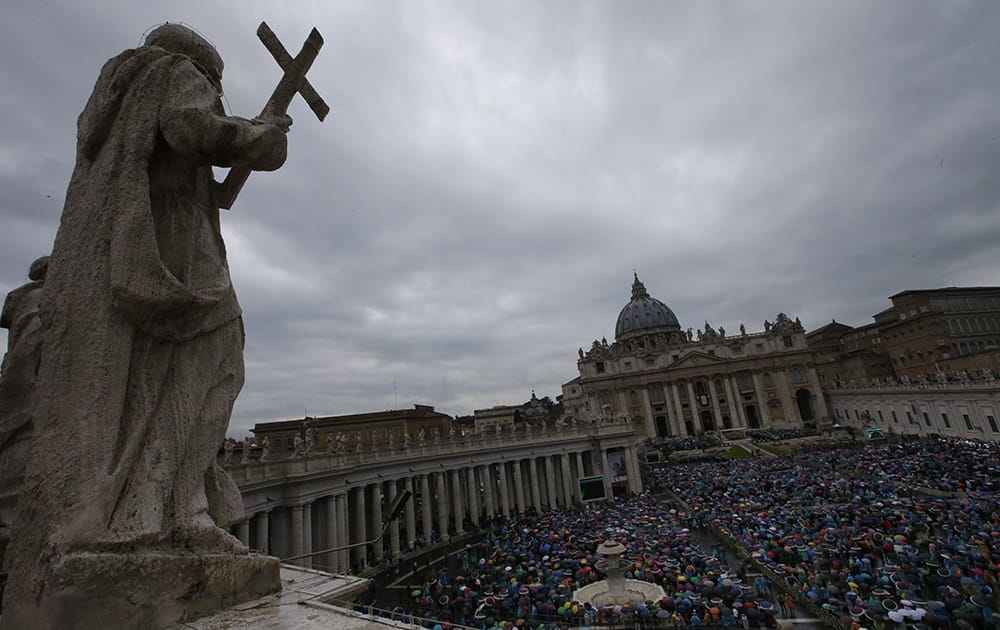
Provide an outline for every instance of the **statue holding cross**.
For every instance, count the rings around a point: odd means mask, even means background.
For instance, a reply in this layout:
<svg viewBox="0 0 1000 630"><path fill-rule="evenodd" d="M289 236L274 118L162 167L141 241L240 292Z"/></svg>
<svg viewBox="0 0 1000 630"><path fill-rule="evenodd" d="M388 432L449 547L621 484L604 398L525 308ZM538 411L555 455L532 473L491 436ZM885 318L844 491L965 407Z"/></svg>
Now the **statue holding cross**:
<svg viewBox="0 0 1000 630"><path fill-rule="evenodd" d="M213 45L187 26L169 23L151 31L141 47L123 52L106 63L78 123L76 162L39 303L42 337L33 416L35 432L24 475L24 491L14 519L8 557L10 562L0 627L165 627L211 612L223 602L245 601L280 587L275 558L248 555L246 545L226 530L245 518L239 489L215 459L243 380L244 323L231 281L218 210L231 207L250 172L280 169L286 158L287 106L300 93L321 121L330 110L304 77L323 42L314 28L298 56L291 58L265 23L257 32L285 74L256 120L226 115L220 99L223 62ZM221 186L213 178L213 165L232 168Z"/></svg>

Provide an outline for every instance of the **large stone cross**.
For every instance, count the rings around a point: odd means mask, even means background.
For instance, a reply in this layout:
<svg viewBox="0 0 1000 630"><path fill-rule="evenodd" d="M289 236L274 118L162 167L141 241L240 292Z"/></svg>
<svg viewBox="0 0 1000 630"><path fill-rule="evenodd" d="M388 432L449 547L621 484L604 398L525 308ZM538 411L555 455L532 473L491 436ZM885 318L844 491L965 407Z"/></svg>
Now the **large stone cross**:
<svg viewBox="0 0 1000 630"><path fill-rule="evenodd" d="M301 95L320 121L324 120L330 109L307 80L306 75L324 42L322 37L316 28L312 29L298 55L292 58L265 21L256 29L259 38L283 70L284 74L261 113L260 118L284 115L293 97L297 93ZM218 203L220 208L230 209L250 173L250 169L233 167L218 190Z"/></svg>

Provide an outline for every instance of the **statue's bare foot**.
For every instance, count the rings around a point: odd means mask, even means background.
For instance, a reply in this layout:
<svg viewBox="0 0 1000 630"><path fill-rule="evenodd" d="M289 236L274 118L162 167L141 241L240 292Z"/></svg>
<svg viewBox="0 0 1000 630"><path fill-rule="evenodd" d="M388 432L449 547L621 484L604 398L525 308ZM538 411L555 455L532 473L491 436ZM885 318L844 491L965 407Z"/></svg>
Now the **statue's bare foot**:
<svg viewBox="0 0 1000 630"><path fill-rule="evenodd" d="M201 515L201 517L195 517L189 522L176 528L174 536L177 543L196 551L216 553L244 554L248 553L248 548L238 539L223 529L215 525L207 515Z"/></svg>

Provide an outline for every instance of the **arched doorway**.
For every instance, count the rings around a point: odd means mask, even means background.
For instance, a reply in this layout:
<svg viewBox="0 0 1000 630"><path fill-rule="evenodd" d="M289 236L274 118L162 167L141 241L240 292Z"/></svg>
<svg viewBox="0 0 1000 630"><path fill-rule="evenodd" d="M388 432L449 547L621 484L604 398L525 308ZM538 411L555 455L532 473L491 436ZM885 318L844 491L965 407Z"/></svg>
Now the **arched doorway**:
<svg viewBox="0 0 1000 630"><path fill-rule="evenodd" d="M810 422L815 420L815 417L813 401L813 396L809 390L803 388L796 391L795 395L801 419L805 422Z"/></svg>
<svg viewBox="0 0 1000 630"><path fill-rule="evenodd" d="M701 412L700 417L702 428L703 431L708 432L713 431L716 429L714 421L711 412L706 410Z"/></svg>
<svg viewBox="0 0 1000 630"><path fill-rule="evenodd" d="M664 416L655 416L654 420L655 428L658 437L665 437L669 436L669 431L667 423L667 418Z"/></svg>
<svg viewBox="0 0 1000 630"><path fill-rule="evenodd" d="M757 409L755 405L745 405L745 413L747 420L749 428L754 429L760 429L760 421L757 413Z"/></svg>

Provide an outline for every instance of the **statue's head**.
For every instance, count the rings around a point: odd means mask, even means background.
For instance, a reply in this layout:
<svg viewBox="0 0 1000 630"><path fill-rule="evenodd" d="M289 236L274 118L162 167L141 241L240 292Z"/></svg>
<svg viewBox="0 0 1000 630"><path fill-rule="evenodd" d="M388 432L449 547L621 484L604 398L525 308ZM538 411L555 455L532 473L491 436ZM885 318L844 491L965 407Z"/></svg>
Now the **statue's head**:
<svg viewBox="0 0 1000 630"><path fill-rule="evenodd" d="M44 280L47 272L47 268L49 260L49 256L43 256L32 262L29 268L28 275L30 280L35 281Z"/></svg>
<svg viewBox="0 0 1000 630"><path fill-rule="evenodd" d="M224 64L215 47L200 35L190 28L180 24L172 23L167 23L156 28L149 33L145 41L145 46L155 46L171 52L187 56L221 94L222 89L221 82Z"/></svg>

